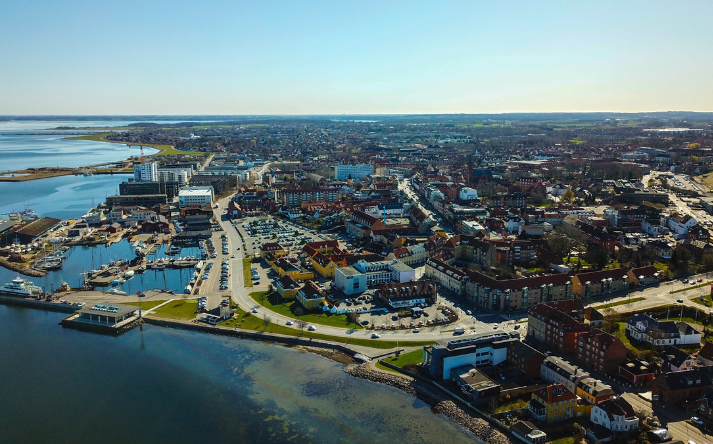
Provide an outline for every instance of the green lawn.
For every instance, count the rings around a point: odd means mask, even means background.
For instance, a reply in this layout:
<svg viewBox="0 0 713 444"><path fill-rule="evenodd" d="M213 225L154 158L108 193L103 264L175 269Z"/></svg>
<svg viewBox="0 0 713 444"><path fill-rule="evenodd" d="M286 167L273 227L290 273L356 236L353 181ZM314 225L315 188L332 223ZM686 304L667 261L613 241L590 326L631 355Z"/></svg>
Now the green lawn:
<svg viewBox="0 0 713 444"><path fill-rule="evenodd" d="M170 319L185 320L193 319L197 317L196 312L198 308L198 301L195 299L186 299L184 300L175 300L155 310L150 316L152 316Z"/></svg>
<svg viewBox="0 0 713 444"><path fill-rule="evenodd" d="M262 317L255 316L237 307L236 314L233 318L217 325L220 327L234 329L237 323L242 329L273 333L306 338L320 339L330 342L349 344L374 348L379 349L387 349L399 347L418 347L426 345L431 345L435 341L392 341L377 339L351 339L347 337L338 337L306 331L302 332L299 330L276 324L270 323L265 327Z"/></svg>
<svg viewBox="0 0 713 444"><path fill-rule="evenodd" d="M250 295L256 302L270 310L279 314L296 319L301 319L312 324L318 324L348 329L350 328L363 329L361 325L349 323L346 315L327 314L322 312L307 312L298 301L285 299L275 292L269 296L267 291L261 292L254 292ZM296 308L302 308L306 313L298 317L295 313Z"/></svg>
<svg viewBox="0 0 713 444"><path fill-rule="evenodd" d="M704 295L700 297L696 297L692 299L693 302L699 304L706 306L710 306L712 302L711 300L711 296L709 295Z"/></svg>
<svg viewBox="0 0 713 444"><path fill-rule="evenodd" d="M244 287L248 288L253 286L252 282L251 263L252 265L251 259L243 259L243 267L244 283Z"/></svg>
<svg viewBox="0 0 713 444"><path fill-rule="evenodd" d="M423 359L423 350L415 350L410 352L402 354L398 357L392 356L382 360L392 365L403 368L409 366L415 365L421 363ZM375 367L381 368L379 369L395 372L394 370L387 367L383 365L379 362L377 362Z"/></svg>
<svg viewBox="0 0 713 444"><path fill-rule="evenodd" d="M574 444L575 438L572 436L568 436L566 437L565 437L552 441L551 444Z"/></svg>
<svg viewBox="0 0 713 444"><path fill-rule="evenodd" d="M151 301L129 302L119 302L128 305L138 306L142 308L144 310L148 310L161 304L167 301L164 300L162 301Z"/></svg>
<svg viewBox="0 0 713 444"><path fill-rule="evenodd" d="M613 307L641 301L645 299L645 297L638 297L634 298L631 298L631 300L621 301L599 305L592 308L598 309L601 309L609 307Z"/></svg>
<svg viewBox="0 0 713 444"><path fill-rule="evenodd" d="M160 152L155 154L156 156L179 155L184 155L205 156L209 154L205 152L198 152L177 150L173 147L168 145L150 144L144 144L144 146L154 148L160 150ZM96 134L81 136L70 137L67 139L80 140L87 140L114 143L119 143L129 145L125 142L108 140L106 138L109 134L103 133L105 134Z"/></svg>

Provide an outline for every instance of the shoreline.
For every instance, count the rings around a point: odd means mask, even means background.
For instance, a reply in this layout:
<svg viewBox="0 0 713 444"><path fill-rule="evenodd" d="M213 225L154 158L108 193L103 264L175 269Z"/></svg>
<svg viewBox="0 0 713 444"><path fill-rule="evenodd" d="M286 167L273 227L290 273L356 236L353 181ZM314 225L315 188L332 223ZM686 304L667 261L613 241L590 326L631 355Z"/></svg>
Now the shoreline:
<svg viewBox="0 0 713 444"><path fill-rule="evenodd" d="M372 369L368 363L347 366L343 371L354 377L393 387L413 396L431 406L434 413L441 414L449 418L487 444L511 444L510 439L484 419L476 418L466 412L449 399L429 387L425 383L415 379L407 379L399 375Z"/></svg>

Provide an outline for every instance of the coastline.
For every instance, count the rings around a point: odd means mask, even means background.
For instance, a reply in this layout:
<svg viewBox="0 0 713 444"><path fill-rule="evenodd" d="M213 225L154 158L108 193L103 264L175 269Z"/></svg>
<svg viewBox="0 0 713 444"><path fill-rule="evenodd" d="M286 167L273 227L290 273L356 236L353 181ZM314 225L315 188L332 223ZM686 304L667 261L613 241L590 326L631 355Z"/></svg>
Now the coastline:
<svg viewBox="0 0 713 444"><path fill-rule="evenodd" d="M448 417L473 434L479 439L489 444L509 444L512 442L503 434L486 421L472 416L459 407L452 401L428 387L425 383L415 379L410 379L394 374L377 370L371 368L368 363L347 366L344 371L351 376L396 388L419 399L431 406L434 413L441 414Z"/></svg>

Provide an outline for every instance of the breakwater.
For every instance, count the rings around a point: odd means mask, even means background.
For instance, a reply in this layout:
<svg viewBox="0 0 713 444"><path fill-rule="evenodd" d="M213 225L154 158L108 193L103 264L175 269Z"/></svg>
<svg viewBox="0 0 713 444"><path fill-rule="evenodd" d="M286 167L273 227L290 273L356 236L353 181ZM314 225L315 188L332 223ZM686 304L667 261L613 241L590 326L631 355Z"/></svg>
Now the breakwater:
<svg viewBox="0 0 713 444"><path fill-rule="evenodd" d="M405 392L431 405L434 412L449 417L481 440L489 444L510 444L511 442L506 436L492 426L485 420L473 417L427 385L423 382L418 380L408 380L402 377L375 370L366 364L353 365L346 367L345 372L355 377L390 386Z"/></svg>
<svg viewBox="0 0 713 444"><path fill-rule="evenodd" d="M80 308L78 305L70 304L60 304L19 297L13 296L0 295L0 303L9 305L13 305L56 312L67 313L73 313Z"/></svg>

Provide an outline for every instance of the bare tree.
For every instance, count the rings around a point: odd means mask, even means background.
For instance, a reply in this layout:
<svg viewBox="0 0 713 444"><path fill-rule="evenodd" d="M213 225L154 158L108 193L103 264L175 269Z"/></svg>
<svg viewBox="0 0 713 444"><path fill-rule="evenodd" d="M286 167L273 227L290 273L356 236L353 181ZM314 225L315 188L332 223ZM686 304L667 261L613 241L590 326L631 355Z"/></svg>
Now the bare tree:
<svg viewBox="0 0 713 444"><path fill-rule="evenodd" d="M271 321L271 317L266 314L264 315L263 316L263 322L262 322L265 328L266 329L268 325L269 325Z"/></svg>
<svg viewBox="0 0 713 444"><path fill-rule="evenodd" d="M307 325L309 324L305 321L300 319L297 320L297 325L300 329L302 333Z"/></svg>

